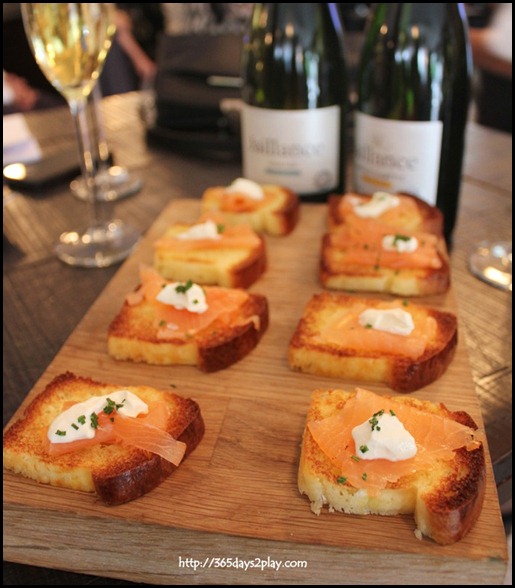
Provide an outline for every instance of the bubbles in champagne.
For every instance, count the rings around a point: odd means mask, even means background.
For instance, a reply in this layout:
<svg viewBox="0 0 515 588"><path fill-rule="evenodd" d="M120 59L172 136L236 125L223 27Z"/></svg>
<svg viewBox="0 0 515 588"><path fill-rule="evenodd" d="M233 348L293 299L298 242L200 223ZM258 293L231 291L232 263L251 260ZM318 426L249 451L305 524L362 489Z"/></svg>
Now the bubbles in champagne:
<svg viewBox="0 0 515 588"><path fill-rule="evenodd" d="M25 29L32 46L36 60L45 75L55 88L69 100L79 95L87 97L100 74L115 31L113 8L110 3L30 3L22 5Z"/></svg>

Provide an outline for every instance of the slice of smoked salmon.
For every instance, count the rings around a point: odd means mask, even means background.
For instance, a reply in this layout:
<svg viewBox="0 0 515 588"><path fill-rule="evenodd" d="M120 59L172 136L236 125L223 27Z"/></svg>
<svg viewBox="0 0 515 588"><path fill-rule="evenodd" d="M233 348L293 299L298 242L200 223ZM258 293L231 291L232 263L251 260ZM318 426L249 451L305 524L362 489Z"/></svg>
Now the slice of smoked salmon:
<svg viewBox="0 0 515 588"><path fill-rule="evenodd" d="M96 430L94 439L86 439L78 440L67 443L53 443L49 441L47 434L47 429L42 429L41 434L46 453L52 456L57 456L72 453L95 446L99 444L111 444L115 442L113 432L113 423L99 414L99 425Z"/></svg>
<svg viewBox="0 0 515 588"><path fill-rule="evenodd" d="M144 300L155 307L155 326L158 330L157 337L164 340L183 339L205 328L218 319L230 322L244 302L248 299L248 293L242 289L223 288L216 286L203 286L206 297L207 309L204 313L191 312L186 309L177 309L172 305L161 302L155 299L163 287L171 282L162 278L153 268L141 265L140 272L141 285L137 291L129 294L126 298L127 303L131 305L138 304Z"/></svg>
<svg viewBox="0 0 515 588"><path fill-rule="evenodd" d="M406 336L369 328L360 324L359 319L360 314L368 308L363 302L359 301L352 306L334 314L329 325L320 329L319 337L321 341L332 342L343 348L387 355L404 355L413 359L419 358L424 352L429 341L434 340L437 332L437 322L422 309L413 304L405 305L401 300L395 300L391 302L380 302L373 307L379 309L387 309L400 308L410 313L414 324L414 329L410 335Z"/></svg>
<svg viewBox="0 0 515 588"><path fill-rule="evenodd" d="M132 419L121 415L117 415L113 431L115 439L125 444L133 446L150 452L158 455L177 466L179 465L183 458L187 447L185 443L174 439L172 436L162 429L144 422L137 419Z"/></svg>
<svg viewBox="0 0 515 588"><path fill-rule="evenodd" d="M154 301L157 313L156 322L159 327L158 338L165 339L172 339L178 337L187 337L207 327L215 321L219 319L229 323L240 307L248 298L247 293L242 290L225 288L214 286L204 286L208 309L202 313L194 313L184 309L177 309L173 306Z"/></svg>
<svg viewBox="0 0 515 588"><path fill-rule="evenodd" d="M342 224L329 235L331 245L339 250L339 263L344 271L346 265L376 266L394 269L438 269L442 267L443 263L437 248L438 240L436 236L429 233L404 231L397 231L384 223L371 219L363 219L357 218L350 224ZM413 252L402 252L386 250L383 247L383 238L388 235L392 235L407 239L412 237L417 239L418 245Z"/></svg>
<svg viewBox="0 0 515 588"><path fill-rule="evenodd" d="M237 192L229 192L222 188L223 191L220 195L220 210L224 212L234 212L238 213L247 212L252 212L260 208L269 206L274 201L274 197L270 195L265 191L263 199L258 199L252 198L243 193Z"/></svg>
<svg viewBox="0 0 515 588"><path fill-rule="evenodd" d="M420 219L420 214L415 201L411 198L407 196L397 194L400 201L398 205L385 211L377 219L390 226L403 227L407 230L415 229ZM369 201L371 197L367 197L357 194L345 194L339 204L339 212L344 222L349 223L359 222L363 219L355 213L354 208L357 203L364 203Z"/></svg>
<svg viewBox="0 0 515 588"><path fill-rule="evenodd" d="M456 449L464 447L470 450L475 448L485 439L481 433L445 417L418 409L405 403L358 388L355 396L351 397L337 413L324 419L307 422L307 428L320 448L337 468L343 478L355 488L368 490L371 495L375 495L389 484L395 482L402 477L423 470L430 470L435 460L452 460ZM396 462L383 459L365 460L356 457L356 449L352 434L352 429L369 419L380 410L391 411L396 415L410 434L414 437L417 447L417 453L413 458Z"/></svg>
<svg viewBox="0 0 515 588"><path fill-rule="evenodd" d="M266 188L264 191L264 198L258 199L249 197L243 192L229 192L225 186L215 186L206 190L204 194L204 199L208 202L219 202L220 211L225 212L234 212L238 213L245 212L254 212L260 208L267 207L274 202L274 196L267 193Z"/></svg>
<svg viewBox="0 0 515 588"><path fill-rule="evenodd" d="M158 250L172 250L178 252L195 250L216 249L253 249L261 245L261 240L249 225L224 226L220 233L220 238L216 239L203 238L197 239L187 239L181 238L176 234L166 234L155 242L154 247Z"/></svg>
<svg viewBox="0 0 515 588"><path fill-rule="evenodd" d="M46 430L42 431L47 453L52 456L57 456L75 452L90 447L102 444L120 443L125 445L139 448L161 456L175 465L179 465L186 451L186 444L176 440L165 430L169 416L168 406L163 402L157 402L149 405L148 413L135 418L127 417L116 412L109 414L102 412L98 414L98 424L94 438L75 441L68 443L51 443L47 438Z"/></svg>

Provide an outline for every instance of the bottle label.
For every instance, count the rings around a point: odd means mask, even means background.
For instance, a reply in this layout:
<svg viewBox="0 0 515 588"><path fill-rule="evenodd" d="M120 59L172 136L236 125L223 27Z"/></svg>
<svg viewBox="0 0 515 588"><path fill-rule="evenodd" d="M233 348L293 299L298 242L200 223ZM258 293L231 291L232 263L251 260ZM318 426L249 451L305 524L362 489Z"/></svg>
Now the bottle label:
<svg viewBox="0 0 515 588"><path fill-rule="evenodd" d="M415 195L432 205L436 205L443 125L442 121L401 121L379 118L355 111L354 148L354 187L358 193L371 193L381 190L391 192L405 192Z"/></svg>
<svg viewBox="0 0 515 588"><path fill-rule="evenodd" d="M259 183L279 184L285 186L298 193L306 195L334 190L340 182L339 172L340 166L340 137L341 109L339 105L307 110L275 110L256 107L244 104L242 112L242 138L243 176Z"/></svg>

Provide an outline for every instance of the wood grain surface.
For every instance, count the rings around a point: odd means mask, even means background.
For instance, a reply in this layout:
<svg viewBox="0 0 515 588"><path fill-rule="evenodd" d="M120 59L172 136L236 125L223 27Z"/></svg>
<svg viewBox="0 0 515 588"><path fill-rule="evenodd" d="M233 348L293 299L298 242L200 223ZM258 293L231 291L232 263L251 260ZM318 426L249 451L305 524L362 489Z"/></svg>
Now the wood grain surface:
<svg viewBox="0 0 515 588"><path fill-rule="evenodd" d="M194 398L200 405L206 425L206 435L197 449L166 482L145 497L119 507L106 507L98 503L94 496L40 485L4 471L4 558L10 561L157 584L181 583L412 584L502 584L507 562L507 547L490 460L485 503L479 520L467 537L454 545L442 547L429 540L416 540L413 517L361 517L325 512L316 517L310 510L308 500L298 493L296 479L300 442L311 391L317 388L341 387L352 388L357 382L331 380L290 371L287 362L287 344L311 294L321 290L318 280L319 243L326 224L326 206L303 205L300 223L292 234L283 238L267 238L269 268L251 290L267 294L270 307L270 327L257 348L249 356L228 369L207 375L192 367L160 367L114 361L106 353L106 328L121 306L125 294L137 285L139 264L152 262L152 244L171 221L195 221L200 213L198 200L177 200L165 209L130 259L118 271L39 380L14 418L19 417L24 406L55 376L67 370L105 382L130 385L146 384ZM481 427L483 423L464 342L460 337L456 356L448 370L438 381L415 393L417 397L443 402L452 410L467 410ZM453 290L447 294L418 300L426 304L457 311ZM376 392L392 393L385 386L368 386ZM256 567L244 569L243 561L253 561ZM283 562L279 570L271 567L271 561ZM194 570L195 559L205 565Z"/></svg>

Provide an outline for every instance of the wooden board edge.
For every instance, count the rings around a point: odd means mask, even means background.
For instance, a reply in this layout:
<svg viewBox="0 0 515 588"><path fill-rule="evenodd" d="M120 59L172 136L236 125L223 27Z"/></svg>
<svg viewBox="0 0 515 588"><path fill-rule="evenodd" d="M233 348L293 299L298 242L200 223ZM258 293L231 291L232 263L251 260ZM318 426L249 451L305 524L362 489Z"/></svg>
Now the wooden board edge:
<svg viewBox="0 0 515 588"><path fill-rule="evenodd" d="M384 582L384 569L399 584L425 583L428 577L435 585L460 584L464 577L473 578L473 584L502 584L508 564L504 558L473 559L449 558L443 562L436 552L428 555L406 554L393 558L379 546L374 553L374 565L370 566L370 554L361 550L261 540L167 528L156 525L145 525L144 534L139 523L99 519L95 521L95 534L91 534L91 517L46 510L34 512L28 507L10 505L4 512L4 560L88 574L155 584L310 584L380 584ZM99 550L97 536L124 537L124 543L114 540ZM69 528L78 529L72 543L69 536ZM34 530L36 515L40 532Z"/></svg>

